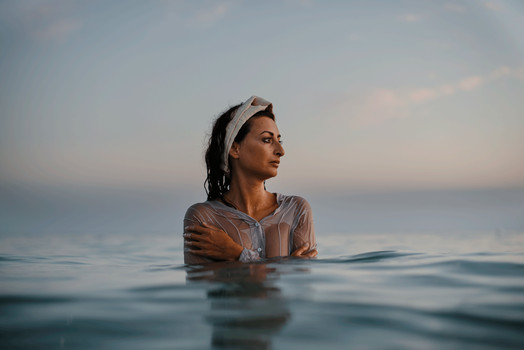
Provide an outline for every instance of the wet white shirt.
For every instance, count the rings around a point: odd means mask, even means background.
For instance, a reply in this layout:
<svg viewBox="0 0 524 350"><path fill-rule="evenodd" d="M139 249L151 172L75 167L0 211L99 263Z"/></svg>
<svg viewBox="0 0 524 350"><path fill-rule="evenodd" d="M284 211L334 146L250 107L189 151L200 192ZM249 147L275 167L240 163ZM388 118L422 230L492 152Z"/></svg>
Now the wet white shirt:
<svg viewBox="0 0 524 350"><path fill-rule="evenodd" d="M258 221L248 215L217 200L194 204L187 210L184 220L184 228L190 225L206 223L221 228L237 243L244 247L239 260L245 262L249 262L267 258L282 256L289 256L292 252L306 243L310 243L310 249L315 249L316 245L312 213L309 203L303 197L282 195L277 193L276 197L278 205L277 209L269 215ZM188 247L184 244L184 260L186 264L196 264L210 262L214 260L192 254L188 251Z"/></svg>

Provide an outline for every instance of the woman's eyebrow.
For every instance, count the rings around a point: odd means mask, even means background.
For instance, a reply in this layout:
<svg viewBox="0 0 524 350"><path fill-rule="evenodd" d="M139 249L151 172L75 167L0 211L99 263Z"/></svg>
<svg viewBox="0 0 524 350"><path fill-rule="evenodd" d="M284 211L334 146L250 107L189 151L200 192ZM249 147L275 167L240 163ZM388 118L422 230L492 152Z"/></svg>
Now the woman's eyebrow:
<svg viewBox="0 0 524 350"><path fill-rule="evenodd" d="M268 133L273 137L274 135L274 133L270 131L264 131L259 134ZM281 135L280 134L276 137L281 138Z"/></svg>

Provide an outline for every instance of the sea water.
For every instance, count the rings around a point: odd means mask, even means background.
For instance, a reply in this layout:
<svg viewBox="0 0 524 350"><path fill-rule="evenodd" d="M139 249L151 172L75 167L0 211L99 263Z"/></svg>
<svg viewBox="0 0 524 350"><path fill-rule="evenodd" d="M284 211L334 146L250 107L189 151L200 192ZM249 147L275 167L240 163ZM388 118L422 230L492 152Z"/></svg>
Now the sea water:
<svg viewBox="0 0 524 350"><path fill-rule="evenodd" d="M388 233L317 232L320 253L317 259L273 259L252 264L220 263L198 266L183 266L182 236L174 233L136 234L30 234L4 235L0 240L0 349L334 349L524 349L524 236L522 232L479 232L435 233L407 232Z"/></svg>
<svg viewBox="0 0 524 350"><path fill-rule="evenodd" d="M187 206L202 199L201 192L121 188L0 186L0 349L369 349L524 349L524 189L448 190L387 193L315 195L301 192L310 202L313 209L319 255L317 259L273 259L252 264L218 263L202 266L184 266L182 246L182 218Z"/></svg>

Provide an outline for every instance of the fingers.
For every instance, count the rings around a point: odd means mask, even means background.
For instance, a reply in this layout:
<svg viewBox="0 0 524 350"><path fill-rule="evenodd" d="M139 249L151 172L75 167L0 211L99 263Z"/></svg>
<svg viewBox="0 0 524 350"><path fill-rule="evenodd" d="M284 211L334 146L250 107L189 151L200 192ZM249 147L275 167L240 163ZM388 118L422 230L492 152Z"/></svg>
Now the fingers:
<svg viewBox="0 0 524 350"><path fill-rule="evenodd" d="M310 243L305 243L304 245L296 249L291 255L296 257L307 258L313 258L317 256L319 252L315 249L309 250L310 248Z"/></svg>
<svg viewBox="0 0 524 350"><path fill-rule="evenodd" d="M207 232L207 228L203 226L199 225L191 225L185 227L184 230L187 233L192 233L201 234Z"/></svg>
<svg viewBox="0 0 524 350"><path fill-rule="evenodd" d="M294 251L291 255L294 256L302 256L309 248L309 243L305 243L304 245Z"/></svg>
<svg viewBox="0 0 524 350"><path fill-rule="evenodd" d="M192 233L184 233L183 236L185 243L197 242L204 241L202 234Z"/></svg>
<svg viewBox="0 0 524 350"><path fill-rule="evenodd" d="M184 244L188 247L200 249L199 244L201 244L200 242L196 241L185 241Z"/></svg>
<svg viewBox="0 0 524 350"><path fill-rule="evenodd" d="M205 249L203 248L199 249L189 249L189 251L190 253L195 255L202 256L214 259L217 258L221 259L220 252L214 249L208 248Z"/></svg>
<svg viewBox="0 0 524 350"><path fill-rule="evenodd" d="M184 245L189 253L210 258L215 258L227 260L224 255L227 247L230 246L229 241L234 243L230 237L221 229L206 223L199 224L189 225L184 228L183 239L184 237Z"/></svg>
<svg viewBox="0 0 524 350"><path fill-rule="evenodd" d="M205 223L203 223L199 225L191 225L184 227L185 234L186 233L193 233L202 235L203 234L211 234L216 233L223 230L220 229L215 226Z"/></svg>
<svg viewBox="0 0 524 350"><path fill-rule="evenodd" d="M312 258L316 257L318 255L318 251L315 249L311 251L301 256L304 256L302 257Z"/></svg>
<svg viewBox="0 0 524 350"><path fill-rule="evenodd" d="M190 253L199 252L198 254L201 255L204 253L208 252L214 248L214 247L205 242L193 241L186 241L185 244L189 249Z"/></svg>
<svg viewBox="0 0 524 350"><path fill-rule="evenodd" d="M206 251L203 250L191 249L188 251L192 254L202 256L207 256L207 255Z"/></svg>
<svg viewBox="0 0 524 350"><path fill-rule="evenodd" d="M203 226L197 225L192 225L190 226L186 226L184 229L185 233L183 235L185 241L208 241L207 236L212 234L211 229L208 228Z"/></svg>

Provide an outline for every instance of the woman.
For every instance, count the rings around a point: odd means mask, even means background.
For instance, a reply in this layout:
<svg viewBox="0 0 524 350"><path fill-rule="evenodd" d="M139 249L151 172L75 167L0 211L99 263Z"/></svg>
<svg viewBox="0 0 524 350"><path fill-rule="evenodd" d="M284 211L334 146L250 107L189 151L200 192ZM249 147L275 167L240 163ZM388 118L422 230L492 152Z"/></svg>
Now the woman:
<svg viewBox="0 0 524 350"><path fill-rule="evenodd" d="M289 255L310 258L317 255L311 208L306 200L300 197L267 192L265 188L265 180L277 175L277 171L281 158L285 153L280 140L280 134L276 125L271 103L259 97L253 96L244 103L233 107L216 119L205 156L207 168L207 201L193 205L187 210L184 220L184 257L186 265L214 261L235 261L249 262L267 258Z"/></svg>

